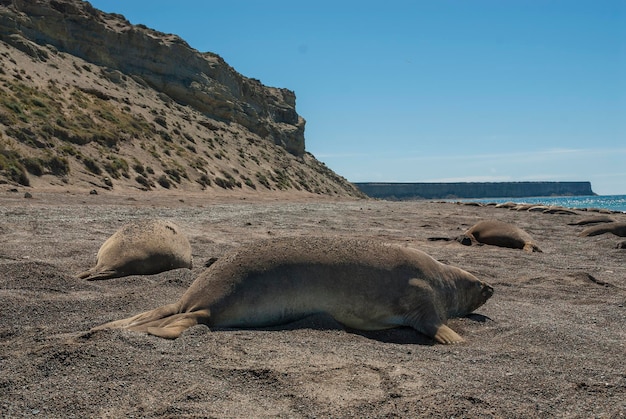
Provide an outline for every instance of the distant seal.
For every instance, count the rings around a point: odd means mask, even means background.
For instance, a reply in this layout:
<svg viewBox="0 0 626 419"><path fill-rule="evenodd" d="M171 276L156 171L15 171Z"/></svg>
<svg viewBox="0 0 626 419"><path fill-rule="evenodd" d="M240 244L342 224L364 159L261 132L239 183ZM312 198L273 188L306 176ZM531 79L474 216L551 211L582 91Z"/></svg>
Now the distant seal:
<svg viewBox="0 0 626 419"><path fill-rule="evenodd" d="M611 233L617 236L622 237L626 237L626 222L608 222L589 227L584 230L578 235L582 237L594 236L603 234L607 233Z"/></svg>
<svg viewBox="0 0 626 419"><path fill-rule="evenodd" d="M617 221L612 217L607 215L600 215L598 216L594 216L586 217L582 219L575 222L568 223L568 225L583 225L596 224L613 222Z"/></svg>
<svg viewBox="0 0 626 419"><path fill-rule="evenodd" d="M192 268L192 260L191 247L188 240L180 230L178 226L170 221L158 219L154 220L143 220L126 224L105 241L98 251L96 266L84 272L77 274L78 278L90 280L100 280L121 277L131 275L150 275L178 268Z"/></svg>
<svg viewBox="0 0 626 419"><path fill-rule="evenodd" d="M513 203L515 202L510 202L500 203L495 205L495 208L502 208L511 209L515 208L520 204Z"/></svg>
<svg viewBox="0 0 626 419"><path fill-rule="evenodd" d="M533 205L528 207L525 209L529 212L544 212L550 209L550 207L543 205Z"/></svg>
<svg viewBox="0 0 626 419"><path fill-rule="evenodd" d="M475 242L491 245L510 248L522 249L528 252L542 252L539 248L533 241L531 237L528 233L514 225L496 220L485 220L475 224L462 235L457 238L457 241L467 245L471 244Z"/></svg>
<svg viewBox="0 0 626 419"><path fill-rule="evenodd" d="M577 211L563 207L557 206L555 207L550 207L544 211L542 212L545 214L570 215L576 215L580 214Z"/></svg>
<svg viewBox="0 0 626 419"><path fill-rule="evenodd" d="M200 274L177 302L125 319L105 324L94 329L120 328L147 333L166 338L176 338L186 329L197 324L204 324L210 327L264 327L285 324L315 314L326 313L345 326L360 330L379 330L403 326L409 326L443 344L462 342L462 338L445 324L448 318L465 316L485 303L493 293L493 288L464 270L443 264L419 250L386 244L372 240L323 237L303 237L269 239L243 246L221 258Z"/></svg>

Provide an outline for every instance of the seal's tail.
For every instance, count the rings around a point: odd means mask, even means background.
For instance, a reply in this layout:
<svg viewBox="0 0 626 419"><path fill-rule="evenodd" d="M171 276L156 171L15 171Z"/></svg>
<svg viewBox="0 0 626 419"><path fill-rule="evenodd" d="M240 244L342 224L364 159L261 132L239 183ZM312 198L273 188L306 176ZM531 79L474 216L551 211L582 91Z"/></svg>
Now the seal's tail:
<svg viewBox="0 0 626 419"><path fill-rule="evenodd" d="M124 329L151 334L160 337L168 339L176 339L188 328L200 323L200 320L209 318L209 310L201 310L189 312L179 312L179 304L169 304L150 311L145 312L132 317L107 323L94 328L91 330L98 330L119 328Z"/></svg>

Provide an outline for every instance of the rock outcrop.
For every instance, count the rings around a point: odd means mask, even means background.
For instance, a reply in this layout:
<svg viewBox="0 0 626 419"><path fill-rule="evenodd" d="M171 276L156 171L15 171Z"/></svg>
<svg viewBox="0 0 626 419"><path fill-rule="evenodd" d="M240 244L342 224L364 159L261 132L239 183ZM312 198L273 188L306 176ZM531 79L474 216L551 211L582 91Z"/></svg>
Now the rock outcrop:
<svg viewBox="0 0 626 419"><path fill-rule="evenodd" d="M247 78L239 74L220 57L210 52L200 53L177 36L158 32L141 25L132 25L122 15L104 13L94 8L87 2L73 0L1 0L0 5L3 9L0 15L0 39L16 48L44 59L48 54L46 50L36 46L52 45L60 51L79 57L88 62L138 78L154 89L167 95L178 103L191 106L211 118L227 122L234 121L263 138L268 138L294 155L302 156L305 150L304 137L305 120L295 112L295 93L286 89L266 87L257 80Z"/></svg>

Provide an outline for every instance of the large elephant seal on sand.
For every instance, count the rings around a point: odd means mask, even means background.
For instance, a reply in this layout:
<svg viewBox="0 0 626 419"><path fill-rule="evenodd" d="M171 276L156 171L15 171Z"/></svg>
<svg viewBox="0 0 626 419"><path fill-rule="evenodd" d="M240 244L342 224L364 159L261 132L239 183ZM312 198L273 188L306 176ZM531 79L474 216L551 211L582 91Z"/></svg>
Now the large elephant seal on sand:
<svg viewBox="0 0 626 419"><path fill-rule="evenodd" d="M601 234L610 233L620 237L626 237L626 222L610 222L604 223L586 228L578 235L582 237L601 235Z"/></svg>
<svg viewBox="0 0 626 419"><path fill-rule="evenodd" d="M176 224L170 221L157 219L155 220L143 220L126 224L105 241L98 251L96 266L77 275L80 279L97 280L114 278L132 275L150 275L178 268L192 268L192 260L191 247L188 240Z"/></svg>
<svg viewBox="0 0 626 419"><path fill-rule="evenodd" d="M176 338L186 329L197 324L220 327L264 327L289 323L313 314L326 313L345 326L360 330L379 330L403 326L409 326L441 343L447 344L463 341L462 337L445 325L447 318L465 316L485 303L493 293L493 288L464 270L442 264L419 250L386 244L371 240L322 237L303 237L299 238L277 238L246 245L219 259L199 276L177 302L122 320L110 322L94 329L120 328L148 333L165 338Z"/></svg>
<svg viewBox="0 0 626 419"><path fill-rule="evenodd" d="M522 249L528 252L542 252L539 248L533 241L529 234L515 225L495 220L485 220L475 224L462 235L457 238L460 243L469 245L475 242L502 247Z"/></svg>

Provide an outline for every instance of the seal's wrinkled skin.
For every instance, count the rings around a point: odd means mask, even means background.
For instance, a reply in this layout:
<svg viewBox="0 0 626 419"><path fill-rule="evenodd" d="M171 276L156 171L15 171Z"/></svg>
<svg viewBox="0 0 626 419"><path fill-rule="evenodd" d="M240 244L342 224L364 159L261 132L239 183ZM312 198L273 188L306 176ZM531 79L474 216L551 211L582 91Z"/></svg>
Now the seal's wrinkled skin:
<svg viewBox="0 0 626 419"><path fill-rule="evenodd" d="M493 288L464 270L440 263L421 251L368 240L322 237L302 237L273 239L246 245L219 259L200 275L177 302L125 319L105 324L95 329L120 328L147 333L166 338L176 338L186 329L197 324L222 327L260 327L285 324L313 314L326 313L345 326L361 330L379 330L402 326L409 326L443 344L462 342L462 337L445 325L447 318L465 316L485 303L493 293Z"/></svg>
<svg viewBox="0 0 626 419"><path fill-rule="evenodd" d="M542 252L540 248L534 243L531 237L528 233L514 225L495 220L485 220L475 224L462 235L456 239L463 244L469 245L475 242L490 245L509 248L520 249L529 252Z"/></svg>
<svg viewBox="0 0 626 419"><path fill-rule="evenodd" d="M130 275L149 275L179 268L192 268L192 255L190 243L181 231L178 226L170 221L156 219L158 220L143 220L127 224L121 228L105 241L98 251L96 266L84 272L77 274L78 278L90 280L99 280L122 277Z"/></svg>

